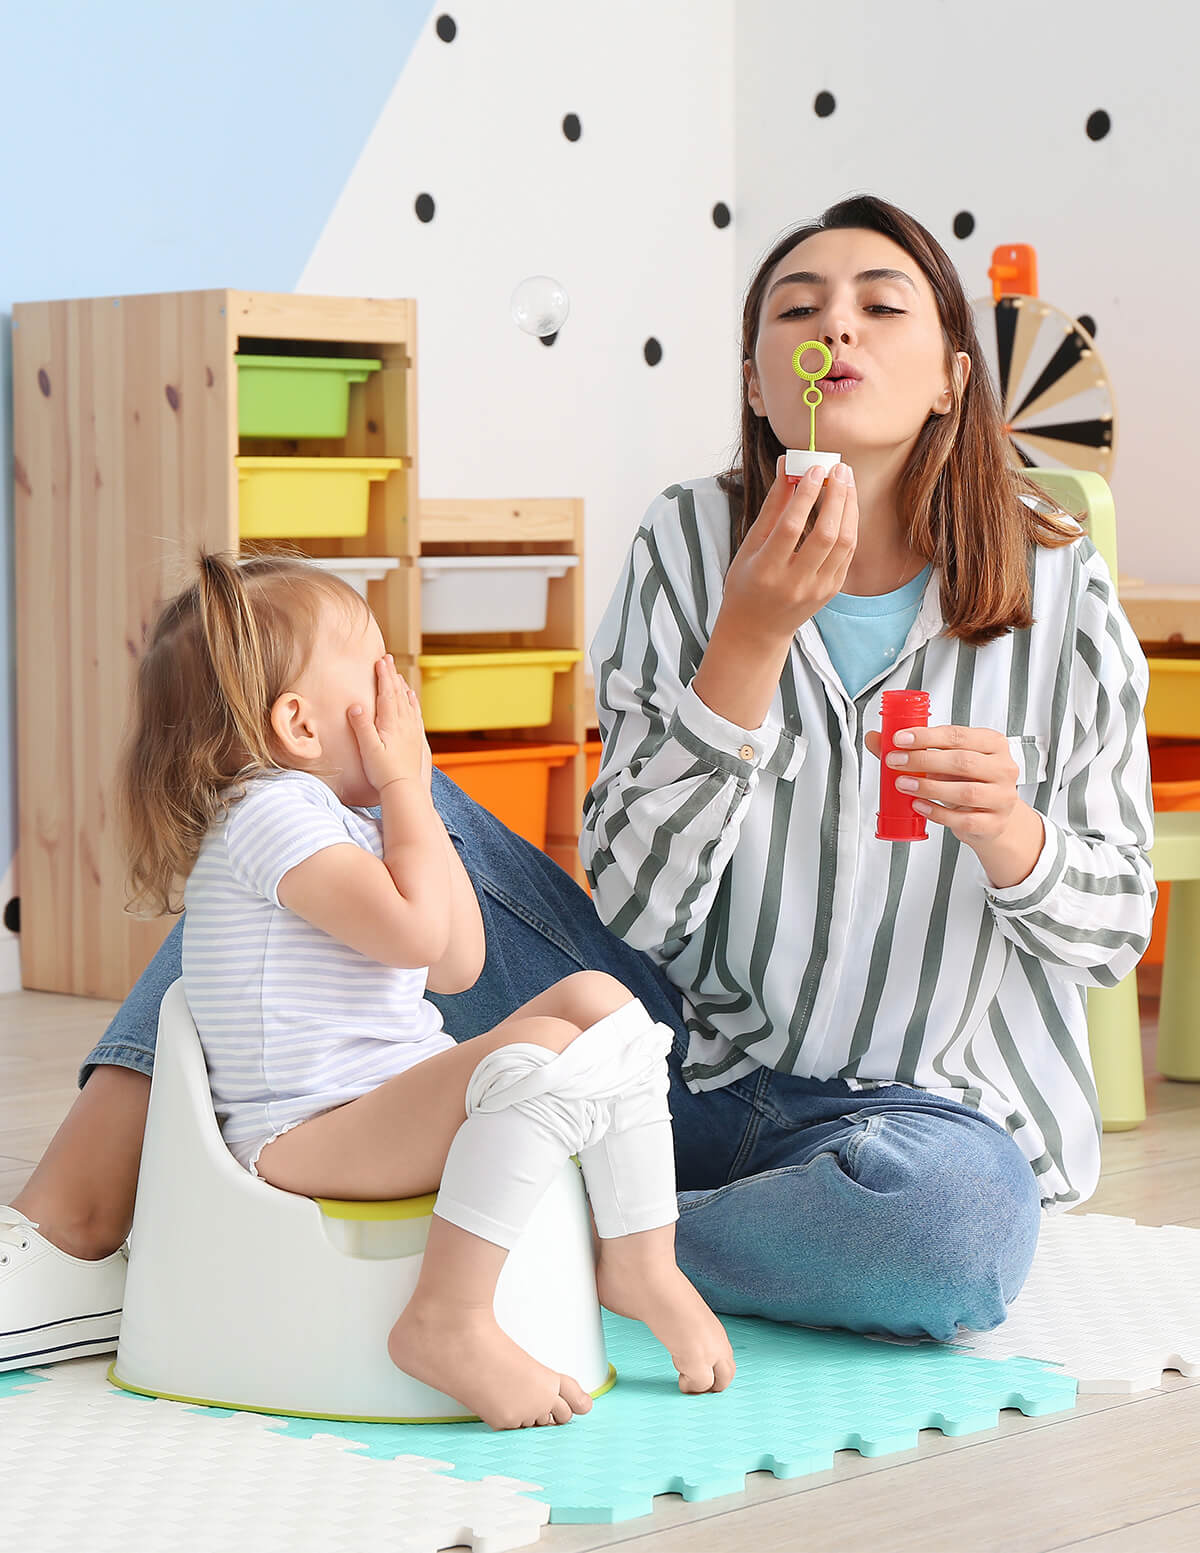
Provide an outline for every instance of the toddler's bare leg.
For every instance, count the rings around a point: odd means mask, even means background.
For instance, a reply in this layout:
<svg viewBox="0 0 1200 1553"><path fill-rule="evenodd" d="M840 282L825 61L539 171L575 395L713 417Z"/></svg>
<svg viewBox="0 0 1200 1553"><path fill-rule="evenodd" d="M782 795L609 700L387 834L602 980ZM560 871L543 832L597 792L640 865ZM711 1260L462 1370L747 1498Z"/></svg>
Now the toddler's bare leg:
<svg viewBox="0 0 1200 1553"><path fill-rule="evenodd" d="M306 1194L358 1198L406 1197L435 1189L443 1176L449 1151L460 1131L488 1124L490 1117L465 1122L467 1086L484 1056L515 1044L559 1054L580 1032L571 1024L544 1016L505 1021L504 1026L424 1061L361 1098L306 1122L264 1147L258 1159L259 1174L277 1186ZM391 1333L387 1349L400 1370L455 1398L495 1429L561 1423L591 1408L591 1399L578 1382L537 1362L502 1331L493 1313L494 1290L512 1240L498 1244L441 1217L440 1208L433 1216L418 1285ZM567 1152L534 1136L527 1180L515 1182L536 1203L543 1170L558 1168Z"/></svg>
<svg viewBox="0 0 1200 1553"><path fill-rule="evenodd" d="M96 1068L52 1139L35 1171L12 1205L39 1226L39 1233L68 1255L95 1261L116 1251L127 1236L131 1224L150 1088L149 1078L129 1068L105 1065Z"/></svg>

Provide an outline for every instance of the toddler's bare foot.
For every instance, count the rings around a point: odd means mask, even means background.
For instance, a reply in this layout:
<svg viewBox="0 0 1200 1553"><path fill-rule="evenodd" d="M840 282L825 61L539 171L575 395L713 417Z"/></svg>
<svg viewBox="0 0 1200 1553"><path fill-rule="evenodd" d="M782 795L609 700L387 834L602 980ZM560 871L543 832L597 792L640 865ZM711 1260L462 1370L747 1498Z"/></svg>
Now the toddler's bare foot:
<svg viewBox="0 0 1200 1553"><path fill-rule="evenodd" d="M601 1303L614 1313L642 1321L665 1346L679 1374L679 1388L687 1394L724 1390L734 1377L736 1366L724 1327L674 1261L671 1229L601 1241L596 1281Z"/></svg>
<svg viewBox="0 0 1200 1553"><path fill-rule="evenodd" d="M557 1374L535 1360L503 1332L489 1308L451 1309L413 1299L404 1310L389 1335L388 1352L396 1366L410 1376L452 1397L496 1430L567 1423L573 1414L589 1412L593 1400L572 1377Z"/></svg>

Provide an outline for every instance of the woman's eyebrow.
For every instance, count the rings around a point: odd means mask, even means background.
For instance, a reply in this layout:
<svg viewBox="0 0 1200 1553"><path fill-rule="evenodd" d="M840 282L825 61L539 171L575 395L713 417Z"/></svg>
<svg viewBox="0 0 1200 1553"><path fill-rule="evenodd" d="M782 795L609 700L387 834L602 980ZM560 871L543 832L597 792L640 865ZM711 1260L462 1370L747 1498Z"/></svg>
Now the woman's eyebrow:
<svg viewBox="0 0 1200 1553"><path fill-rule="evenodd" d="M883 267L866 270L855 276L855 282L860 283L884 280L893 280L905 283L915 291L915 284L905 272L892 268ZM819 286L827 284L827 277L811 271L802 271L788 274L775 281L768 292L768 297L781 287L791 284L802 284Z"/></svg>

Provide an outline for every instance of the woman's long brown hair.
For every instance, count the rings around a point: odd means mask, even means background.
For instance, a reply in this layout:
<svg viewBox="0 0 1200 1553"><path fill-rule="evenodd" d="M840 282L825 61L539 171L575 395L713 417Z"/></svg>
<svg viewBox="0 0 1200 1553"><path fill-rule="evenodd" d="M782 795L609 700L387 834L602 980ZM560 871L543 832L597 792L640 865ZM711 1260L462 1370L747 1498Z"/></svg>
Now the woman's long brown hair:
<svg viewBox="0 0 1200 1553"><path fill-rule="evenodd" d="M202 552L198 579L164 605L153 627L136 679L132 725L121 757L116 797L129 860L130 906L157 915L182 910L181 888L210 826L242 793L248 777L281 768L270 722L274 702L306 665L315 640L323 601L334 601L351 617L367 605L349 584L335 575L288 556L257 556L240 564L235 557Z"/></svg>
<svg viewBox="0 0 1200 1553"><path fill-rule="evenodd" d="M977 645L1032 623L1029 547L1070 544L1078 530L1020 500L1022 493L1043 497L1036 485L1008 462L1009 446L999 406L976 336L971 308L953 264L932 235L911 216L877 197L864 195L844 200L828 208L816 223L796 227L784 235L765 257L746 292L742 328L742 361L753 362L764 296L776 265L802 241L822 231L863 228L890 238L916 261L932 287L941 323L953 403L946 415L930 414L917 438L900 481L899 516L912 549L939 569L942 608L947 634ZM777 459L785 450L766 417L755 414L743 385L740 443L734 463L718 480L730 498L732 551L736 551L758 514L776 474ZM959 350L969 355L973 368L964 387L954 360Z"/></svg>

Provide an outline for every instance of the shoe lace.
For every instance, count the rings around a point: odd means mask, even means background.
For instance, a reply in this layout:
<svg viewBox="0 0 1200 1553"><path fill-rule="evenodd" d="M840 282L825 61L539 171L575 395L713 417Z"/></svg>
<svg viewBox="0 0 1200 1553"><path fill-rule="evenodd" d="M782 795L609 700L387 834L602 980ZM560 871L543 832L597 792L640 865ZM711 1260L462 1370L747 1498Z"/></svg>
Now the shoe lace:
<svg viewBox="0 0 1200 1553"><path fill-rule="evenodd" d="M29 1230L37 1228L34 1224L13 1210L0 1210L0 1245L10 1245L22 1250L27 1249L29 1245ZM0 1264L6 1263L9 1259L6 1252L0 1251Z"/></svg>

